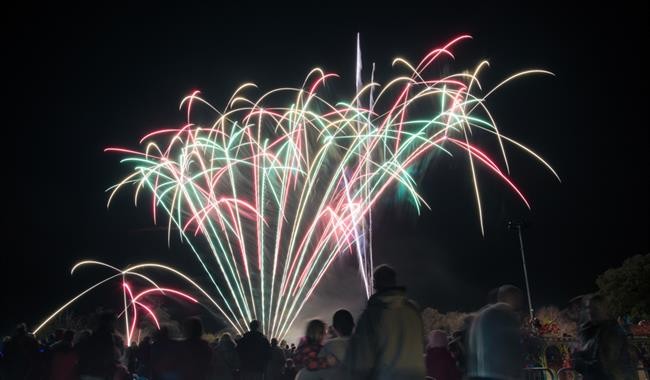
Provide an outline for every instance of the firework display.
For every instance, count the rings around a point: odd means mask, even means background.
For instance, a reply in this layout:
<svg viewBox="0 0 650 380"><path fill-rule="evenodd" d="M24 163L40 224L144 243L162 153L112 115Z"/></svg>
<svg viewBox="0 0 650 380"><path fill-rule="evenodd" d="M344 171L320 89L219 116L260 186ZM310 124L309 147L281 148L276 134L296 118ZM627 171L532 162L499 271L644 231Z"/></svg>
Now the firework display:
<svg viewBox="0 0 650 380"><path fill-rule="evenodd" d="M479 80L479 75L488 65L486 60L478 63L473 70L441 75L439 62L453 59L452 47L470 36L461 36L426 54L417 65L397 57L392 64L405 72L382 85L372 82L364 85L357 79L357 93L348 101L329 101L328 86L338 75L314 68L299 88L277 88L254 98L247 94L257 92L255 84L245 84L237 89L222 109L212 106L196 91L180 102L186 117L185 125L153 131L140 139L141 149L110 148L106 150L125 156L122 161L132 172L110 189L109 205L119 191L132 185L136 199L150 201L154 223L165 223L170 240L175 233L192 251L213 286L210 291L201 290L236 332L246 331L247 321L260 319L266 336L284 337L331 264L342 254L356 255L365 292L370 296L372 260L369 238L372 208L396 190L405 195L418 210L428 204L418 192L418 178L436 151L466 160L481 229L484 233L480 185L476 174L480 165L496 176L528 206L528 201L510 177L506 148L510 145L525 151L557 175L548 163L526 146L500 133L486 101L500 86L523 75L551 73L543 70L522 70L486 90ZM134 320L142 293L134 295L125 281L125 303L130 303ZM499 152L493 156L479 146L485 138L495 141ZM129 341L134 329L127 328ZM214 117L205 122L208 111ZM134 275L136 266L126 270Z"/></svg>

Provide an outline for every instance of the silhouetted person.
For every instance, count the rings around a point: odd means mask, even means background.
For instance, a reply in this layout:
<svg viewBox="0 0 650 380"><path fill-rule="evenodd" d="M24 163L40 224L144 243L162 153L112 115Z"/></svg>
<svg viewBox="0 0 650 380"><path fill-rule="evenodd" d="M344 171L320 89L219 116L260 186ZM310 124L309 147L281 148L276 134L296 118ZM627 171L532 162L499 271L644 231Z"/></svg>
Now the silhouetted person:
<svg viewBox="0 0 650 380"><path fill-rule="evenodd" d="M154 340L151 346L151 354L152 380L176 380L181 379L181 370L179 360L181 354L180 343L171 339L169 334L169 328L163 325L154 336Z"/></svg>
<svg viewBox="0 0 650 380"><path fill-rule="evenodd" d="M523 348L521 342L521 319L520 312L523 301L521 290L511 285L504 285L499 288L498 295L498 300L496 304L488 305L481 310L473 321L469 334L468 359L468 370L467 377L475 379L516 379L521 377L524 364L522 352Z"/></svg>
<svg viewBox="0 0 650 380"><path fill-rule="evenodd" d="M583 312L581 316L582 322L579 329L580 348L574 355L574 368L583 375L585 380L617 379L626 380L638 379L634 361L630 352L630 348L623 330L617 322L609 314L603 298L598 295L589 295L582 298Z"/></svg>
<svg viewBox="0 0 650 380"><path fill-rule="evenodd" d="M375 269L373 277L376 293L369 299L366 307L358 321L356 329L350 339L346 353L345 366L353 379L423 379L425 375L423 355L423 327L419 308L410 300L406 296L405 288L397 286L396 273L393 268L386 265L381 265Z"/></svg>
<svg viewBox="0 0 650 380"><path fill-rule="evenodd" d="M212 372L211 366L212 362L212 350L207 341L202 339L203 331L203 327L199 318L193 317L187 319L183 325L185 340L181 342L182 358L182 369L183 379L190 380L205 380Z"/></svg>
<svg viewBox="0 0 650 380"><path fill-rule="evenodd" d="M125 357L126 363L126 367L130 373L135 373L138 362L137 354L139 350L139 344L136 342L132 342L130 346L126 348Z"/></svg>
<svg viewBox="0 0 650 380"><path fill-rule="evenodd" d="M282 377L282 380L294 380L296 377L297 372L296 369L293 359L286 359Z"/></svg>
<svg viewBox="0 0 650 380"><path fill-rule="evenodd" d="M32 335L28 334L27 329L25 324L19 324L14 331L14 333L4 346L4 353L3 361L4 369L8 379L25 379L30 376L37 364L39 351L39 345L37 341Z"/></svg>
<svg viewBox="0 0 650 380"><path fill-rule="evenodd" d="M226 333L221 336L215 348L214 359L214 367L216 378L219 379L229 380L235 378L239 371L240 365L240 360L237 352L235 343L230 334Z"/></svg>
<svg viewBox="0 0 650 380"><path fill-rule="evenodd" d="M278 345L278 340L274 337L271 341L271 349L270 358L267 369L267 375L265 380L280 380L281 378L283 368L285 364L285 356L283 351Z"/></svg>
<svg viewBox="0 0 650 380"><path fill-rule="evenodd" d="M66 330L63 334L60 340L51 346L50 353L49 378L51 380L77 380L77 375L78 355L72 344L74 336L74 332L71 330Z"/></svg>
<svg viewBox="0 0 650 380"><path fill-rule="evenodd" d="M81 379L108 378L112 379L120 369L121 341L115 333L115 329L116 317L114 313L108 312L103 312L98 317L97 326L90 336L80 343L76 348L79 355L79 367L78 371Z"/></svg>
<svg viewBox="0 0 650 380"><path fill-rule="evenodd" d="M456 362L456 366L463 375L467 373L467 363L468 339L469 331L473 322L474 315L469 315L463 319L463 324L459 330L452 333L452 339L447 346L449 350Z"/></svg>
<svg viewBox="0 0 650 380"><path fill-rule="evenodd" d="M456 362L448 349L448 340L447 335L444 331L438 330L434 330L429 333L426 349L425 360L427 376L431 377L437 380L461 380L461 374L456 365Z"/></svg>
<svg viewBox="0 0 650 380"><path fill-rule="evenodd" d="M241 380L252 380L263 379L266 367L270 358L270 345L268 339L259 331L260 327L259 321L254 320L249 323L250 332L245 333L238 343L237 349L241 362Z"/></svg>
<svg viewBox="0 0 650 380"><path fill-rule="evenodd" d="M285 356L285 358L289 358L291 355L290 349L288 344L287 343L284 339L280 341L279 346L282 349Z"/></svg>
<svg viewBox="0 0 650 380"><path fill-rule="evenodd" d="M138 346L137 357L137 366L136 373L140 376L148 379L152 377L151 360L151 351L153 340L151 336L145 336Z"/></svg>

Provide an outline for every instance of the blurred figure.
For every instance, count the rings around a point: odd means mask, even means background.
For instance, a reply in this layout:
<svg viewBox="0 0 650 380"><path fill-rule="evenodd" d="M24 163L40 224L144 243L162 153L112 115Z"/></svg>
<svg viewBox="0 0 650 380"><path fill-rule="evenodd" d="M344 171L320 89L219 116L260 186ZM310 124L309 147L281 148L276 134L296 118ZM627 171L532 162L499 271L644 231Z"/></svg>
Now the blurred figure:
<svg viewBox="0 0 650 380"><path fill-rule="evenodd" d="M497 303L503 303L509 306L517 316L521 319L521 312L523 308L523 294L521 290L517 287L513 285L504 285L498 288L497 297Z"/></svg>
<svg viewBox="0 0 650 380"><path fill-rule="evenodd" d="M282 349L285 356L285 358L290 358L292 355L290 348L286 341L286 340L282 339L280 343L280 348Z"/></svg>
<svg viewBox="0 0 650 380"><path fill-rule="evenodd" d="M125 372L119 361L123 344L121 339L115 334L116 315L110 311L99 314L96 328L89 337L79 343L76 348L79 355L79 363L78 372L81 380L88 379L105 378L112 379L121 375Z"/></svg>
<svg viewBox="0 0 650 380"><path fill-rule="evenodd" d="M136 342L132 342L130 346L126 348L125 356L126 367L130 373L135 373L138 363L138 359L137 354L139 350L139 344Z"/></svg>
<svg viewBox="0 0 650 380"><path fill-rule="evenodd" d="M293 358L297 368L299 369L298 378L302 378L301 375L304 371L314 371L320 369L328 368L327 359L318 356L322 347L322 343L325 336L326 329L325 323L320 320L315 319L310 321L307 326L305 335L299 345Z"/></svg>
<svg viewBox="0 0 650 380"><path fill-rule="evenodd" d="M207 341L202 339L203 331L203 327L200 319L195 317L187 319L184 323L183 327L185 339L181 344L182 354L182 369L183 379L194 380L205 380L212 372L211 368L212 360L212 350Z"/></svg>
<svg viewBox="0 0 650 380"><path fill-rule="evenodd" d="M274 337L271 341L271 349L270 358L267 369L267 375L265 380L280 380L282 375L282 371L285 364L285 356L283 351L278 345L278 340Z"/></svg>
<svg viewBox="0 0 650 380"><path fill-rule="evenodd" d="M632 358L631 350L624 332L618 323L610 316L603 298L599 295L589 295L582 297L581 325L578 332L580 343L580 347L574 354L573 364L575 369L582 374L585 380L615 379L630 380L639 379L635 368L636 358Z"/></svg>
<svg viewBox="0 0 650 380"><path fill-rule="evenodd" d="M406 296L405 288L397 286L397 277L394 269L386 265L381 265L374 270L374 285L376 292L368 301L366 308L363 312L358 321L356 329L349 341L345 359L345 366L354 379L402 379L406 380L415 379L420 380L425 377L424 359L422 355L424 351L423 340L424 332L419 308L410 300Z"/></svg>
<svg viewBox="0 0 650 380"><path fill-rule="evenodd" d="M264 377L264 373L270 358L270 345L268 339L259 331L260 325L259 321L254 320L249 323L250 331L245 333L237 345L237 349L241 362L241 380L262 380Z"/></svg>
<svg viewBox="0 0 650 380"><path fill-rule="evenodd" d="M448 348L451 354L454 358L456 362L456 366L464 377L467 371L467 362L468 340L469 331L473 322L474 315L468 315L463 321L463 325L461 329L452 333L452 340L448 343Z"/></svg>
<svg viewBox="0 0 650 380"><path fill-rule="evenodd" d="M447 334L441 330L434 330L429 333L426 349L425 362L426 364L427 376L431 377L437 380L461 380L461 374L456 366L456 362L452 356L448 349L448 341Z"/></svg>
<svg viewBox="0 0 650 380"><path fill-rule="evenodd" d="M282 380L294 380L296 377L297 372L296 369L293 359L286 359L285 364L285 366L283 372Z"/></svg>
<svg viewBox="0 0 650 380"><path fill-rule="evenodd" d="M138 347L137 356L137 365L136 374L141 377L146 379L150 379L152 375L151 372L151 351L153 340L151 336L146 336L140 343Z"/></svg>
<svg viewBox="0 0 650 380"><path fill-rule="evenodd" d="M177 380L181 379L181 370L178 359L181 355L180 344L170 338L170 334L168 326L162 326L155 335L154 340L151 346L151 356L152 380Z"/></svg>
<svg viewBox="0 0 650 380"><path fill-rule="evenodd" d="M498 302L498 299L499 287L491 289L488 293L487 300L487 304L485 305L490 305L494 304Z"/></svg>
<svg viewBox="0 0 650 380"><path fill-rule="evenodd" d="M36 339L30 334L28 334L26 326L23 322L22 324L17 325L12 336L5 343L3 351L4 356L3 361L4 371L8 379L24 379L31 375L37 365L39 350L39 345Z"/></svg>
<svg viewBox="0 0 650 380"><path fill-rule="evenodd" d="M322 358L326 358L328 368L315 371L316 378L324 380L336 380L345 378L346 374L344 366L345 355L347 350L348 342L354 328L354 322L352 314L348 310L340 309L333 315L332 322L331 333L333 337L325 342L318 356Z"/></svg>
<svg viewBox="0 0 650 380"><path fill-rule="evenodd" d="M77 366L79 358L77 353L73 348L72 344L74 336L74 332L71 330L67 330L62 334L62 339L53 345L52 346L50 352L51 356L49 370L49 380L77 380Z"/></svg>
<svg viewBox="0 0 650 380"><path fill-rule="evenodd" d="M523 302L523 298L521 290L511 285L505 285L500 287L498 291L496 304L488 305L481 310L473 321L469 334L468 359L468 378L479 379L514 379L521 378L524 365L523 350L521 343L521 319L520 312Z"/></svg>
<svg viewBox="0 0 650 380"><path fill-rule="evenodd" d="M240 366L240 360L237 352L235 343L231 335L225 332L221 337L215 348L214 363L216 378L219 379L230 380L235 378L238 373Z"/></svg>
<svg viewBox="0 0 650 380"><path fill-rule="evenodd" d="M348 310L340 309L333 315L332 322L332 329L335 336L326 342L321 351L321 356L331 356L336 365L342 365L343 361L344 361L350 337L355 326L353 316Z"/></svg>

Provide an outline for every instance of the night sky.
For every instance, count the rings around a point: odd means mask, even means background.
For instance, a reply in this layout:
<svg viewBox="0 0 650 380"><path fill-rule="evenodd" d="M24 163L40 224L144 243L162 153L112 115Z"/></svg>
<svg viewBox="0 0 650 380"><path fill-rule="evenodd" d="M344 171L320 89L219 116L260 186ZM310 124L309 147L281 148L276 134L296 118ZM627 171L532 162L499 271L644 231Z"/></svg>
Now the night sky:
<svg viewBox="0 0 650 380"><path fill-rule="evenodd" d="M365 68L376 62L379 82L389 78L392 58L400 56L416 61L431 49L460 34L469 33L475 38L456 47L455 71L472 68L483 58L492 64L482 77L485 84L494 85L507 75L527 68L544 68L557 75L530 77L514 82L488 102L502 132L535 149L558 170L562 184L530 157L510 148L511 174L532 202L529 212L508 188L484 171L479 171L486 218L486 236L481 235L466 158L436 158L420 185L432 209L417 216L409 206L386 202L375 214L375 262L393 263L409 293L419 304L445 310L475 310L483 304L489 289L507 282L524 287L517 239L505 226L509 219L525 218L531 227L523 233L534 305L563 304L573 296L594 290L597 275L632 255L648 253L648 83L648 4L583 8L540 1L526 7L502 4L472 6L464 2L429 2L428 6L363 8L346 5L297 8L243 6L236 10L222 6L196 7L180 2L174 7L146 5L98 9L32 7L7 11L9 37L4 49L4 68L3 135L11 170L4 180L15 192L3 201L11 210L5 219L5 247L2 254L2 332L20 320L32 325L100 275L97 271L71 277L68 269L82 258L102 259L119 266L146 260L170 263L197 276L201 274L187 250L174 240L168 249L165 229L153 225L148 207L134 208L129 190L107 211L105 190L128 172L119 163L120 156L102 152L108 146L136 147L140 137L154 129L179 126L185 117L177 108L181 98L197 88L214 104L224 104L237 86L251 80L264 90L287 85L299 86L307 72L316 65L341 75L335 87L349 97L354 87L355 33L361 32ZM113 304L117 298L102 292L79 308Z"/></svg>

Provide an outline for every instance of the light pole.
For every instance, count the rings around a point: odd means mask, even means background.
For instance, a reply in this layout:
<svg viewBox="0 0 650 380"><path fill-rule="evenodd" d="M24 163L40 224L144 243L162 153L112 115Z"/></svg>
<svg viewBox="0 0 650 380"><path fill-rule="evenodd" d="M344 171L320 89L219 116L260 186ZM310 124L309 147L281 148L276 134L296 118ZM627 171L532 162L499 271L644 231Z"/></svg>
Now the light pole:
<svg viewBox="0 0 650 380"><path fill-rule="evenodd" d="M528 226L525 223L520 221L509 221L508 224L508 230L517 230L519 240L525 281L528 303L531 323L532 323L534 316L529 283L526 263L523 242L522 234L522 230Z"/></svg>

